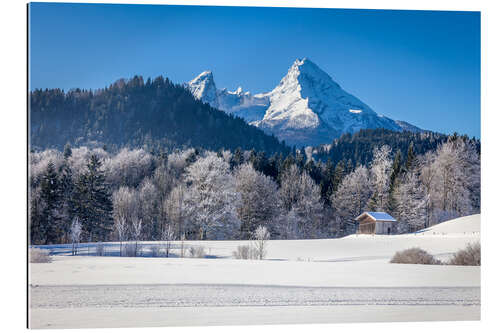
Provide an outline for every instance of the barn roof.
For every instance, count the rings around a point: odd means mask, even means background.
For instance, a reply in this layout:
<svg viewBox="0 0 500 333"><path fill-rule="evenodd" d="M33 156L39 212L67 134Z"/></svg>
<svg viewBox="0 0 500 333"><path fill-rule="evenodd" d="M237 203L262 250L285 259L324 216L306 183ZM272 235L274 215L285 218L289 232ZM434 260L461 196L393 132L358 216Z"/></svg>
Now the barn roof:
<svg viewBox="0 0 500 333"><path fill-rule="evenodd" d="M367 215L373 218L374 220L379 221L385 221L396 222L396 219L389 214L384 212L365 212L355 218L357 220L359 219L366 214Z"/></svg>

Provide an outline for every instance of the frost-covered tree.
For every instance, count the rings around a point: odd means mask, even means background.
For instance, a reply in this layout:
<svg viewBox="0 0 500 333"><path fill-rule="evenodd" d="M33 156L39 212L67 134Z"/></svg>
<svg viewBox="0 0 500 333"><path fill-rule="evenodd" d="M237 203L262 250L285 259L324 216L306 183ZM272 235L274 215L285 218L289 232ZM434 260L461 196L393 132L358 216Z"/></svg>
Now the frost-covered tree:
<svg viewBox="0 0 500 333"><path fill-rule="evenodd" d="M231 162L233 154L228 150L222 150L221 152L221 156L225 162L227 162L229 165Z"/></svg>
<svg viewBox="0 0 500 333"><path fill-rule="evenodd" d="M151 179L152 182L155 186L158 191L158 195L160 196L160 200L163 201L168 195L172 189L177 183L182 180L173 176L168 167L161 163L155 170Z"/></svg>
<svg viewBox="0 0 500 333"><path fill-rule="evenodd" d="M184 172L187 166L194 162L197 157L197 153L195 149L190 148L185 150L180 151L176 151L168 155L168 168L175 179L179 179Z"/></svg>
<svg viewBox="0 0 500 333"><path fill-rule="evenodd" d="M480 213L481 207L481 167L480 156L473 146L469 144L466 148L466 160L465 167L467 176L467 186L469 190L470 196L470 212L475 214Z"/></svg>
<svg viewBox="0 0 500 333"><path fill-rule="evenodd" d="M153 173L155 161L152 155L142 149L131 150L124 148L116 155L105 159L103 163L103 168L106 173L108 182L112 185L125 185L131 187L137 187L144 178L148 177Z"/></svg>
<svg viewBox="0 0 500 333"><path fill-rule="evenodd" d="M137 191L134 189L126 186L122 186L114 192L112 197L113 201L113 215L115 219L120 219L125 220L128 225L130 225L133 218L138 215L139 205L137 194Z"/></svg>
<svg viewBox="0 0 500 333"><path fill-rule="evenodd" d="M438 207L442 210L452 212L461 210L467 214L470 205L466 183L467 176L463 167L465 163L462 147L455 143L449 142L440 146L437 151L436 158L434 162L434 170L437 174L435 186Z"/></svg>
<svg viewBox="0 0 500 333"><path fill-rule="evenodd" d="M427 197L425 211L425 221L424 226L426 227L430 226L431 222L432 213L435 206L434 186L436 174L433 169L435 156L435 152L427 152L426 154L419 156L416 163L418 163L419 180L420 180L425 196Z"/></svg>
<svg viewBox="0 0 500 333"><path fill-rule="evenodd" d="M41 152L36 152L30 153L29 160L30 186L35 187L39 185L41 180L43 176L46 172L49 164L50 163L55 170L59 170L64 162L63 156L60 151L49 149Z"/></svg>
<svg viewBox="0 0 500 333"><path fill-rule="evenodd" d="M291 211L293 207L297 202L299 200L300 194L299 180L301 175L301 172L295 164L292 164L289 168L282 172L281 179L281 186L279 191L280 203L282 208L287 212Z"/></svg>
<svg viewBox="0 0 500 333"><path fill-rule="evenodd" d="M300 219L297 215L295 210L292 209L291 211L287 212L283 210L280 213L277 217L274 222L274 227L277 231L277 236L281 239L294 239L298 238L299 232L299 227Z"/></svg>
<svg viewBox="0 0 500 333"><path fill-rule="evenodd" d="M306 172L300 172L297 166L293 164L282 174L281 181L281 187L279 192L280 204L284 214L294 218L293 223L287 224L287 232L292 232L292 226L296 224L296 235L289 234L290 238L308 238L317 237L321 230L322 209L321 192L319 187ZM293 215L289 213L293 211Z"/></svg>
<svg viewBox="0 0 500 333"><path fill-rule="evenodd" d="M425 190L416 173L409 171L404 176L395 189L394 196L396 203L396 213L398 222L402 224L401 232L405 230L405 225L409 226L411 232L421 229L426 226L426 209L428 205L429 196L425 194Z"/></svg>
<svg viewBox="0 0 500 333"><path fill-rule="evenodd" d="M40 188L41 188L40 195L41 200L44 202L39 229L40 236L44 244L51 244L59 242L64 231L62 216L62 211L61 207L62 197L60 182L53 163L49 162L47 166L47 169L42 178Z"/></svg>
<svg viewBox="0 0 500 333"><path fill-rule="evenodd" d="M70 237L70 232L74 209L73 202L73 197L74 185L73 174L72 170L69 165L66 159L61 168L59 172L60 176L61 205L60 210L61 211L62 227L64 235L63 237L63 241L68 241Z"/></svg>
<svg viewBox="0 0 500 333"><path fill-rule="evenodd" d="M446 143L439 145L436 151L427 153L424 157L420 157L420 179L429 198L427 217L428 224L436 223L457 217L479 212L480 206L480 161L479 156L473 143L463 138L451 137Z"/></svg>
<svg viewBox="0 0 500 333"><path fill-rule="evenodd" d="M87 171L87 166L88 162L92 155L95 155L100 161L104 161L109 158L109 153L99 148L90 149L84 146L80 147L72 148L72 152L71 156L66 159L71 168L75 183L78 180L79 176Z"/></svg>
<svg viewBox="0 0 500 333"><path fill-rule="evenodd" d="M137 198L137 194L135 190L126 186L123 186L113 193L113 206L114 228L120 244L120 256L122 253L122 244L127 238L127 234L132 228L132 222L138 215L139 203Z"/></svg>
<svg viewBox="0 0 500 333"><path fill-rule="evenodd" d="M42 227L44 222L43 212L45 208L45 204L40 195L41 190L39 186L37 187L30 187L29 192L29 226L30 244L42 244L44 243Z"/></svg>
<svg viewBox="0 0 500 333"><path fill-rule="evenodd" d="M247 163L240 166L236 171L235 177L236 179L236 189L241 196L241 205L237 208L238 216L242 222L241 231L243 238L247 239L251 238L252 234L259 225L266 226L272 229L272 223L278 213L278 189L276 183L270 178L255 170L251 164Z"/></svg>
<svg viewBox="0 0 500 333"><path fill-rule="evenodd" d="M142 233L143 224L142 219L138 217L134 217L132 220L132 232L133 238L135 241L135 247L134 256L137 256L138 252L138 243L141 239Z"/></svg>
<svg viewBox="0 0 500 333"><path fill-rule="evenodd" d="M292 209L299 219L298 225L300 233L299 236L302 238L314 238L319 237L322 230L322 219L323 207L321 199L321 192L319 187L305 171L301 175L299 184L300 192L299 199Z"/></svg>
<svg viewBox="0 0 500 333"><path fill-rule="evenodd" d="M120 256L122 256L123 250L123 242L126 238L127 231L128 229L128 225L126 219L120 216L115 218L115 225L114 223L116 233L119 241L120 243Z"/></svg>
<svg viewBox="0 0 500 333"><path fill-rule="evenodd" d="M373 160L370 169L370 181L373 191L372 197L370 201L370 209L383 211L388 208L389 199L390 177L393 162L390 157L391 149L388 145L383 145L382 147L373 149Z"/></svg>
<svg viewBox="0 0 500 333"><path fill-rule="evenodd" d="M267 253L267 243L270 238L270 234L268 230L265 226L258 226L253 233L254 245L257 254L257 258L260 260L264 259Z"/></svg>
<svg viewBox="0 0 500 333"><path fill-rule="evenodd" d="M72 246L72 255L74 255L78 254L78 243L79 245L82 230L82 226L80 222L78 217L74 217L71 226L70 231Z"/></svg>
<svg viewBox="0 0 500 333"><path fill-rule="evenodd" d="M219 157L214 153L207 153L206 156L200 158L188 167L186 173L186 183L188 187L188 204L192 220L199 231L198 238L203 239L227 239L236 237L239 231L241 222L237 217L236 208L240 202L240 195L236 191L235 181L229 169L229 164Z"/></svg>
<svg viewBox="0 0 500 333"><path fill-rule="evenodd" d="M455 141L450 141L438 147L435 157L431 166L436 175L433 179L433 192L431 194L436 203L437 212L435 212L435 222L440 222L440 218L436 214L447 215L453 217L466 215L471 213L471 200L469 186L469 174L467 156L467 149L465 143L460 139Z"/></svg>
<svg viewBox="0 0 500 333"><path fill-rule="evenodd" d="M186 221L187 223L191 211L188 198L189 193L188 193L185 185L181 183L172 189L167 198L163 202L162 208L165 216L164 222L161 227L162 233L168 229L174 233L174 237L178 239L186 233L191 233L196 232L194 228L190 230L186 228Z"/></svg>
<svg viewBox="0 0 500 333"><path fill-rule="evenodd" d="M333 194L330 199L333 207L337 216L341 217L344 222L352 221L364 211L371 196L371 189L368 169L364 166L358 166L354 171L345 176L336 193Z"/></svg>
<svg viewBox="0 0 500 333"><path fill-rule="evenodd" d="M164 243L165 247L165 253L166 257L169 257L170 251L172 244L172 242L175 238L175 234L173 229L171 225L168 225L167 227L163 229L161 235L161 239Z"/></svg>
<svg viewBox="0 0 500 333"><path fill-rule="evenodd" d="M87 165L87 169L84 173L80 175L78 181L75 185L74 198L75 215L79 217L84 231L90 241L106 241L112 231L113 223L112 213L113 209L111 196L102 166L101 162L96 155L91 155L90 159Z"/></svg>
<svg viewBox="0 0 500 333"><path fill-rule="evenodd" d="M160 217L160 207L161 201L158 190L150 179L146 178L139 187L138 191L138 195L140 211L140 216L143 222L143 234L147 239L156 240L160 238L160 227L158 221Z"/></svg>

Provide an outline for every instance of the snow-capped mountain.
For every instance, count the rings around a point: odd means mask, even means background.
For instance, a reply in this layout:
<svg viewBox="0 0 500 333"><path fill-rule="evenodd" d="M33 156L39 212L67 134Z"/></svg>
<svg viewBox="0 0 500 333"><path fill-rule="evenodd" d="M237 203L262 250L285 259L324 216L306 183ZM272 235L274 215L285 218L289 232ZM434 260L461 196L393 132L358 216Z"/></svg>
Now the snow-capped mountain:
<svg viewBox="0 0 500 333"><path fill-rule="evenodd" d="M195 98L201 100L206 103L209 103L212 107L217 108L219 107L217 94L218 94L214 80L213 75L211 71L204 71L191 81L187 84L191 92Z"/></svg>
<svg viewBox="0 0 500 333"><path fill-rule="evenodd" d="M250 92L243 92L241 87L234 91L229 91L225 88L221 90L217 89L211 71L205 71L187 84L194 97L208 103L213 107L242 118L249 122L257 121L262 119L269 105L269 98L263 94L255 95L251 95Z"/></svg>
<svg viewBox="0 0 500 333"><path fill-rule="evenodd" d="M296 60L278 86L268 93L252 95L248 92L243 93L241 88L233 92L216 88L211 72L204 72L187 84L195 97L224 111L241 117L250 123L276 136L290 144L301 146L316 145L328 143L344 133L353 133L361 129L372 128L384 128L397 131L407 130L420 132L419 128L403 121L395 121L377 113L359 99L343 90L332 78L309 59L305 58L301 60Z"/></svg>

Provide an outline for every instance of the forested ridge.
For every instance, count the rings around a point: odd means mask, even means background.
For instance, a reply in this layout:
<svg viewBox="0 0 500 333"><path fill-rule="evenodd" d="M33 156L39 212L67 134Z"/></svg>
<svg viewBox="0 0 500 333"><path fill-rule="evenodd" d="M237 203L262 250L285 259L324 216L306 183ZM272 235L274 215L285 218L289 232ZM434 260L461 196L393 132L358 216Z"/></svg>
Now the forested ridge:
<svg viewBox="0 0 500 333"><path fill-rule="evenodd" d="M150 151L163 151L181 147L195 147L205 149L217 150L222 148L234 150L238 147L245 149L256 149L260 151L289 153L290 148L277 139L250 125L240 118L229 115L197 100L182 85L174 84L167 78L159 77L144 81L142 77L136 76L129 80L119 80L108 87L96 91L76 89L65 92L59 89L34 90L30 94L30 142L32 150L40 150L51 148L62 149L66 143L76 146L87 146L100 147L104 145L111 151L116 151L123 147L144 148Z"/></svg>
<svg viewBox="0 0 500 333"><path fill-rule="evenodd" d="M334 139L330 145L322 145L314 148L314 157L323 161L331 160L335 164L343 160L345 164L350 160L354 165L359 164L365 165L371 162L373 155L373 148L388 145L394 153L398 151L407 152L411 144L414 153L418 155L423 154L430 150L435 150L439 144L446 142L448 135L428 131L414 132L405 131L400 132L379 128L377 129L363 129L353 134L349 133L343 134L339 139ZM470 142L476 146L479 152L480 142L474 138Z"/></svg>

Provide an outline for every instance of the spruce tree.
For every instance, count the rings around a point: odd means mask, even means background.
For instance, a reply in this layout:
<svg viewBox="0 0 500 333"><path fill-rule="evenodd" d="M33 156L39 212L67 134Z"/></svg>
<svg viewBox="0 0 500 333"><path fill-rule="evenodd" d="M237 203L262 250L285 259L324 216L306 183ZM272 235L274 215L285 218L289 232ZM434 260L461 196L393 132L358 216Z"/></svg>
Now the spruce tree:
<svg viewBox="0 0 500 333"><path fill-rule="evenodd" d="M289 170L293 165L296 165L294 156L291 154L289 154L283 161L280 166L279 171L279 175L278 177L279 183L280 185L284 176Z"/></svg>
<svg viewBox="0 0 500 333"><path fill-rule="evenodd" d="M332 194L336 192L345 174L345 165L343 160L341 160L336 166L334 171L332 187Z"/></svg>
<svg viewBox="0 0 500 333"><path fill-rule="evenodd" d="M408 148L406 163L405 166L405 170L408 171L412 169L414 167L415 161L416 156L414 150L414 145L412 140Z"/></svg>
<svg viewBox="0 0 500 333"><path fill-rule="evenodd" d="M43 243L48 244L57 243L60 239L62 234L61 221L61 213L60 209L61 195L60 183L54 166L53 162L49 162L47 169L41 180L41 188L40 197L44 204L39 229L39 236Z"/></svg>
<svg viewBox="0 0 500 333"><path fill-rule="evenodd" d="M60 181L61 203L61 208L62 220L61 227L65 237L64 241L68 242L70 239L69 235L72 221L74 208L73 205L73 194L74 190L73 173L69 164L66 159L60 169Z"/></svg>
<svg viewBox="0 0 500 333"><path fill-rule="evenodd" d="M398 150L395 156L393 161L391 174L390 179L390 185L392 188L397 178L400 174L402 171L402 155L400 150Z"/></svg>
<svg viewBox="0 0 500 333"><path fill-rule="evenodd" d="M351 159L349 159L347 163L346 170L346 172L347 174L353 172L354 170L354 168L353 163Z"/></svg>
<svg viewBox="0 0 500 333"><path fill-rule="evenodd" d="M71 147L69 141L64 147L63 155L66 160L70 157L72 156L72 152Z"/></svg>
<svg viewBox="0 0 500 333"><path fill-rule="evenodd" d="M243 164L244 160L244 158L242 150L239 146L235 151L231 159L231 163L230 164L231 168L233 168L237 167L242 164Z"/></svg>
<svg viewBox="0 0 500 333"><path fill-rule="evenodd" d="M112 214L112 200L105 179L104 173L101 169L101 162L96 155L91 155L90 159L87 165L87 170L81 175L75 185L74 206L74 212L80 219L84 232L90 241L106 241L112 230L113 223Z"/></svg>
<svg viewBox="0 0 500 333"><path fill-rule="evenodd" d="M389 212L393 213L396 209L396 201L394 196L394 192L398 182L399 177L403 171L402 168L402 155L400 150L398 150L393 160L392 169L390 177L389 191L388 208ZM412 145L409 146L412 147Z"/></svg>
<svg viewBox="0 0 500 333"><path fill-rule="evenodd" d="M41 202L40 195L36 192L35 188L30 188L29 201L30 205L29 210L29 222L30 244L42 244L44 240L41 238L43 237L42 232L43 215L41 212L43 206Z"/></svg>
<svg viewBox="0 0 500 333"><path fill-rule="evenodd" d="M323 178L320 184L322 198L325 202L330 203L329 199L333 193L333 184L335 169L334 165L329 157L322 171L323 175Z"/></svg>

